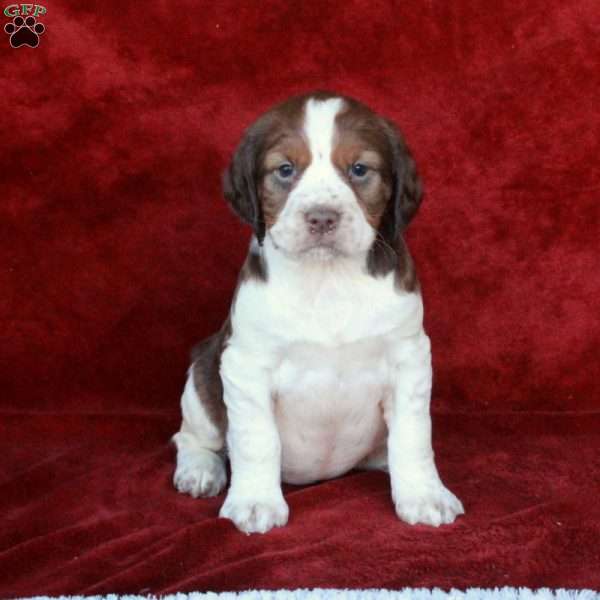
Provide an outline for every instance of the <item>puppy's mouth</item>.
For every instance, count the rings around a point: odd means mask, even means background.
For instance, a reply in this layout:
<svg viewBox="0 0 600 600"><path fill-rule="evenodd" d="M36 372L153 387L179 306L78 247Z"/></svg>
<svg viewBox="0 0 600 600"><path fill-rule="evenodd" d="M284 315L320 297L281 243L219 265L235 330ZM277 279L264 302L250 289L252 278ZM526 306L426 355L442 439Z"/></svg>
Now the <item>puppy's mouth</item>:
<svg viewBox="0 0 600 600"><path fill-rule="evenodd" d="M326 261L335 259L347 255L334 243L322 242L320 243L314 243L293 251L291 251L275 243L275 247L279 250L284 252L289 257L298 260L305 260Z"/></svg>
<svg viewBox="0 0 600 600"><path fill-rule="evenodd" d="M344 250L342 242L337 235L326 234L319 236L307 236L299 235L296 239L296 244L283 244L277 237L279 236L270 235L275 248L289 257L296 260L305 261L328 261L343 257L348 256L348 252Z"/></svg>
<svg viewBox="0 0 600 600"><path fill-rule="evenodd" d="M344 255L342 239L338 231L323 231L325 232L315 234L314 232L306 234L300 238L300 242L298 250L298 256L303 259L311 259L326 260L338 257Z"/></svg>
<svg viewBox="0 0 600 600"><path fill-rule="evenodd" d="M345 254L335 239L322 238L305 245L298 253L300 257L304 259L325 260L330 260L345 255Z"/></svg>

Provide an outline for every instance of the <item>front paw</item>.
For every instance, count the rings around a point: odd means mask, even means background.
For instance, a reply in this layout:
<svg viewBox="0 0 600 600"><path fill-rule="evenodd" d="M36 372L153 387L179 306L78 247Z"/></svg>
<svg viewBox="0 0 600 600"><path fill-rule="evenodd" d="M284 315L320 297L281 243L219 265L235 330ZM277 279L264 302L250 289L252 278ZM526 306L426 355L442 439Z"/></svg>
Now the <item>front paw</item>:
<svg viewBox="0 0 600 600"><path fill-rule="evenodd" d="M227 497L219 513L219 517L230 519L239 530L245 533L264 533L275 527L280 527L286 524L288 520L289 509L280 492L269 496L254 497L230 492Z"/></svg>
<svg viewBox="0 0 600 600"><path fill-rule="evenodd" d="M408 486L403 490L394 494L396 513L400 519L412 525L419 524L424 524L437 527L443 524L451 524L457 516L465 513L462 503L457 497L440 483L427 486Z"/></svg>

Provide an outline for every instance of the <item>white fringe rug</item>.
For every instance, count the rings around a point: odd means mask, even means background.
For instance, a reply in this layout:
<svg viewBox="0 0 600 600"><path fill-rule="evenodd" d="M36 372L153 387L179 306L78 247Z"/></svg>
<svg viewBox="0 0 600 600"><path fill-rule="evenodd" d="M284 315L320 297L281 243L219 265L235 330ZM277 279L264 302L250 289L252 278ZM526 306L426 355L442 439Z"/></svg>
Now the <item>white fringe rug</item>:
<svg viewBox="0 0 600 600"><path fill-rule="evenodd" d="M180 593L161 596L162 600L600 600L600 593L592 590L539 589L517 588L506 587L493 589L470 588L465 591L453 590L448 592L438 589L418 589L408 588L396 591L376 589L370 590L352 590L330 589L226 592L219 593L209 592ZM63 600L154 600L156 596L132 595L107 595L105 596L66 596L54 597ZM50 600L49 596L37 596L27 600Z"/></svg>

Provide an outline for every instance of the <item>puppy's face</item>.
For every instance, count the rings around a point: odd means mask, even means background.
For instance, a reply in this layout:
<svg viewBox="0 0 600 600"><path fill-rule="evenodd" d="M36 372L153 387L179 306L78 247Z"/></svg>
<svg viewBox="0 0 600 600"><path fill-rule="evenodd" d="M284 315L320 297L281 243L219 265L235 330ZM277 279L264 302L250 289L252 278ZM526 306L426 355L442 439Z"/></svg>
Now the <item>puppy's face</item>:
<svg viewBox="0 0 600 600"><path fill-rule="evenodd" d="M395 247L397 236L416 212L421 196L420 184L410 155L400 135L393 125L354 100L322 94L293 98L263 115L246 133L225 176L225 195L237 213L254 227L259 243L268 235L275 247L290 257L299 260L330 260L340 256L351 257L382 252Z"/></svg>

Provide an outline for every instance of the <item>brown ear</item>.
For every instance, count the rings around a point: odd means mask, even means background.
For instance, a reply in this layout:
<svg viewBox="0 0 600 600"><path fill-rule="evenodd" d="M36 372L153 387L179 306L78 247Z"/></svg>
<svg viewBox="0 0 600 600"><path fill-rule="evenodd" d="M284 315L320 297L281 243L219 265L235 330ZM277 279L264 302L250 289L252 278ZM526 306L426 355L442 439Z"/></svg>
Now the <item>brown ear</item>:
<svg viewBox="0 0 600 600"><path fill-rule="evenodd" d="M249 129L235 151L233 158L223 177L223 186L224 196L236 214L245 222L252 226L259 243L262 244L265 234L265 225L258 193L257 184L259 173L259 160L261 141L263 135L262 128L255 126Z"/></svg>
<svg viewBox="0 0 600 600"><path fill-rule="evenodd" d="M414 160L402 136L394 124L382 118L382 125L388 140L391 164L392 193L380 222L377 234L378 241L374 243L369 252L367 263L369 272L375 276L384 275L393 270L404 269L403 264L406 260L407 250L402 240L401 235L416 213L420 205L422 197L422 184L417 172Z"/></svg>
<svg viewBox="0 0 600 600"><path fill-rule="evenodd" d="M397 238L406 228L415 215L421 203L423 192L422 183L417 171L414 159L401 134L393 123L385 119L384 126L390 145L392 156L392 196L385 215L382 221L385 231L379 231L388 243L393 244Z"/></svg>

